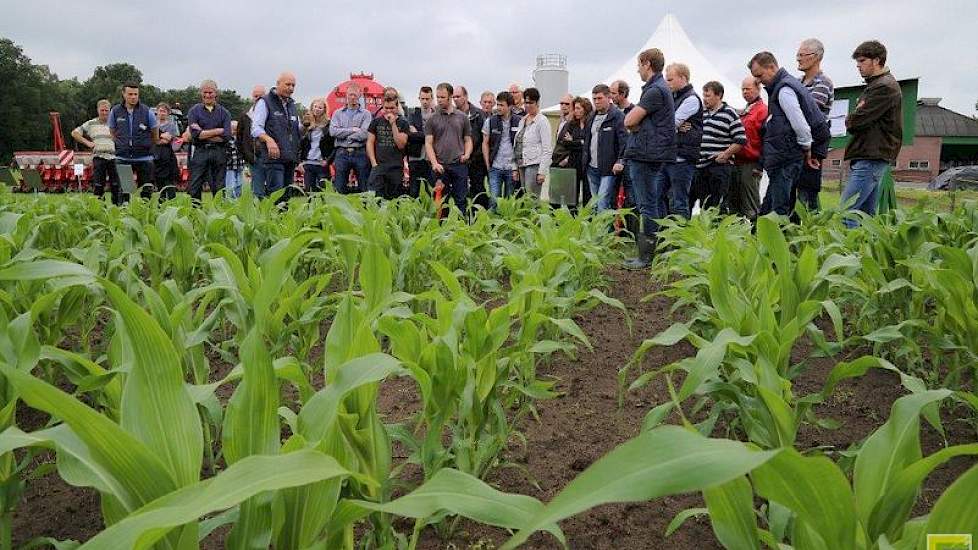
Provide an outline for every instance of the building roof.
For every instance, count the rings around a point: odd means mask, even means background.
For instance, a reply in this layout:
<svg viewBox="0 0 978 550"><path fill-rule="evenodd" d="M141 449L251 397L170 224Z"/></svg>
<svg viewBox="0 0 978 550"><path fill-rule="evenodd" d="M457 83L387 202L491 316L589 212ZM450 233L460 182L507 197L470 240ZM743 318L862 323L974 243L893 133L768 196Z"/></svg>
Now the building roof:
<svg viewBox="0 0 978 550"><path fill-rule="evenodd" d="M916 136L964 137L978 137L978 121L973 118L940 106L939 103L941 98L920 98L917 103L916 118Z"/></svg>

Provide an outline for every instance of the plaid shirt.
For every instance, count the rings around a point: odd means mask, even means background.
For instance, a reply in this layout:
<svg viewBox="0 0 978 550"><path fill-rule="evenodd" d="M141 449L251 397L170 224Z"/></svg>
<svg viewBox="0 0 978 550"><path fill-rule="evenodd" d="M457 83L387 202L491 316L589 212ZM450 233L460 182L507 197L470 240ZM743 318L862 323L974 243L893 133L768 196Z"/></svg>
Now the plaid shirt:
<svg viewBox="0 0 978 550"><path fill-rule="evenodd" d="M227 170L237 171L243 169L244 165L244 160L240 152L234 137L233 137L227 141Z"/></svg>

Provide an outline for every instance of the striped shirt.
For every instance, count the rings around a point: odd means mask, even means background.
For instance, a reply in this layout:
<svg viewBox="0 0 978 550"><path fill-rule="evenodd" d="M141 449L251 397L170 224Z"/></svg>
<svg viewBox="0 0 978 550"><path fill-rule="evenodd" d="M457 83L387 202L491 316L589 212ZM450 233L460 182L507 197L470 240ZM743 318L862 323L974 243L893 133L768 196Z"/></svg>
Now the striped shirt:
<svg viewBox="0 0 978 550"><path fill-rule="evenodd" d="M700 150L700 157L696 165L698 169L706 167L713 163L713 158L734 144L746 145L746 135L743 125L737 112L723 101L718 108L714 110L704 109L703 118L703 133Z"/></svg>
<svg viewBox="0 0 978 550"><path fill-rule="evenodd" d="M820 110L827 116L830 112L834 94L834 83L822 72L814 76L811 82L805 82L802 76L802 81L805 86L811 93Z"/></svg>

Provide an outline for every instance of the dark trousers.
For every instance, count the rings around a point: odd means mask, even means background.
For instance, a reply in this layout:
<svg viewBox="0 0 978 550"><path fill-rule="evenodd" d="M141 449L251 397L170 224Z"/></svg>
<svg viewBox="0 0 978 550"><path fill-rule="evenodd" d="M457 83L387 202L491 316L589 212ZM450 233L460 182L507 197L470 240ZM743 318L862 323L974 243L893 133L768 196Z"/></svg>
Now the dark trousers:
<svg viewBox="0 0 978 550"><path fill-rule="evenodd" d="M417 198L420 194L421 182L424 181L430 190L432 183L432 171L430 163L426 160L409 160L409 193L411 197Z"/></svg>
<svg viewBox="0 0 978 550"><path fill-rule="evenodd" d="M791 201L791 193L796 184L801 172L803 161L799 160L768 169L769 184L761 205L760 215L765 215L773 211L782 216L789 216L793 211L794 205Z"/></svg>
<svg viewBox="0 0 978 550"><path fill-rule="evenodd" d="M458 208L464 212L467 208L468 188L468 166L460 163L453 164L444 164L444 173L440 175L435 174L436 184L439 180L445 187L444 192L446 196L450 195Z"/></svg>
<svg viewBox="0 0 978 550"><path fill-rule="evenodd" d="M201 199L203 187L205 183L209 185L212 193L216 196L223 187L225 182L227 161L223 144L219 145L198 145L194 147L194 151L189 163L190 171L189 193L196 202Z"/></svg>
<svg viewBox="0 0 978 550"><path fill-rule="evenodd" d="M275 202L280 203L288 201L292 195L291 187L294 182L294 177L296 165L293 163L279 163L281 162L269 163L264 163L264 179L267 196L272 194L281 189L285 189L285 192Z"/></svg>
<svg viewBox="0 0 978 550"><path fill-rule="evenodd" d="M793 208L797 201L802 202L809 212L816 212L820 209L819 194L821 190L822 168L814 169L803 163L801 174L798 179L797 185L793 188L789 201ZM798 222L797 215L792 214L793 221Z"/></svg>
<svg viewBox="0 0 978 550"><path fill-rule="evenodd" d="M360 192L365 190L369 177L371 167L365 149L361 148L337 148L334 163L335 170L334 189L339 193L343 194ZM351 182L350 177L352 171L356 172L356 182Z"/></svg>
<svg viewBox="0 0 978 550"><path fill-rule="evenodd" d="M177 159L169 144L163 144L155 147L154 152L154 161L155 183L160 192L161 199L168 200L174 198L176 194L176 187L179 176L179 167Z"/></svg>
<svg viewBox="0 0 978 550"><path fill-rule="evenodd" d="M94 194L100 198L104 195L106 181L109 185L112 203L118 205L122 202L118 173L114 161L98 157L93 157L93 164L92 179Z"/></svg>
<svg viewBox="0 0 978 550"><path fill-rule="evenodd" d="M725 204L725 200L729 189L731 175L733 167L729 164L718 164L712 163L704 168L697 168L693 183L690 190L689 203L691 208L698 199L701 203L701 209L718 208Z"/></svg>
<svg viewBox="0 0 978 550"><path fill-rule="evenodd" d="M473 160L468 164L469 190L469 196L475 204L485 209L491 208L491 199L486 187L486 181L488 174L484 161L481 158Z"/></svg>
<svg viewBox="0 0 978 550"><path fill-rule="evenodd" d="M388 200L393 199L401 195L404 189L403 182L403 166L399 164L397 165L379 165L372 168L368 182L368 190L372 191L378 196Z"/></svg>
<svg viewBox="0 0 978 550"><path fill-rule="evenodd" d="M672 215L688 219L691 213L689 197L689 192L695 169L694 162L685 162L665 163L657 175L656 184L658 191L659 198L658 213L660 218Z"/></svg>
<svg viewBox="0 0 978 550"><path fill-rule="evenodd" d="M575 170L576 186L578 190L579 199L578 204L582 207L589 203L593 197L587 173L587 169L582 166L574 166Z"/></svg>
<svg viewBox="0 0 978 550"><path fill-rule="evenodd" d="M628 163L636 204L641 216L642 230L647 237L654 238L658 231L657 219L666 215L665 213L660 215L659 210L660 196L663 191L656 185L660 173L664 168L664 163L654 162L645 162L631 159Z"/></svg>
<svg viewBox="0 0 978 550"><path fill-rule="evenodd" d="M756 219L760 207L759 186L761 175L761 166L755 162L734 165L731 182L727 197L729 211L752 220Z"/></svg>
<svg viewBox="0 0 978 550"><path fill-rule="evenodd" d="M323 166L321 162L303 163L303 183L307 192L318 192L323 190L322 181L328 177L328 166Z"/></svg>
<svg viewBox="0 0 978 550"><path fill-rule="evenodd" d="M116 158L116 164L123 164L131 166L136 180L136 185L140 191L140 196L147 199L151 198L152 194L155 190L155 165L154 160L138 161ZM128 194L122 193L122 200L126 201L130 200Z"/></svg>
<svg viewBox="0 0 978 550"><path fill-rule="evenodd" d="M265 167L262 161L259 158L256 162L250 165L251 175L251 182L253 195L257 198L262 198L266 196L265 181Z"/></svg>

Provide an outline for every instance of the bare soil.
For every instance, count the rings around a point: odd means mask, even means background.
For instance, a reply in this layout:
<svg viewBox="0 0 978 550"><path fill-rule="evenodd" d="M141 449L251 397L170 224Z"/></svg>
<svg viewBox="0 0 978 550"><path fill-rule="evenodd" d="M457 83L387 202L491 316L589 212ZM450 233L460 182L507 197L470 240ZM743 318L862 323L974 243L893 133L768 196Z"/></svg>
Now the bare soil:
<svg viewBox="0 0 978 550"><path fill-rule="evenodd" d="M671 301L661 297L642 301L655 290L646 273L635 273L613 268L608 272L612 283L607 293L627 305L633 328L629 331L621 313L605 304L575 318L593 344L593 350L582 349L574 357L560 356L540 368L540 374L555 378L561 397L536 404L540 419L527 418L518 427L527 444L514 443L504 455L504 461L520 466L493 470L487 481L501 490L530 495L545 502L553 498L573 478L608 451L639 433L642 419L651 407L668 398L661 380L626 395L619 408L618 370L627 363L642 341L667 328L682 315L670 313ZM693 518L669 538L663 536L667 525L682 510L703 505L699 495L684 495L651 502L603 505L560 523L571 549L655 549L704 550L719 548L707 519ZM895 375L873 370L865 376L841 383L830 401L815 408L817 416L835 418L843 425L834 431L805 425L799 433L798 447L843 450L867 436L887 419L892 402L905 393ZM103 528L96 492L66 485L55 473L29 483L13 520L14 543L18 545L38 536L85 541ZM442 541L429 528L423 535L421 548L493 548L509 537L506 531L462 520L452 541ZM414 385L407 379L387 381L380 394L379 407L389 422L405 420L420 407ZM929 477L914 513L925 513L944 489L974 461L960 457ZM805 372L795 381L794 392L799 396L817 392L837 359L811 359ZM694 349L685 342L668 348L656 348L647 355L641 368L652 369L694 354ZM948 439L952 442L974 442L975 432L963 422L948 422ZM47 417L23 406L18 412L18 426L42 427ZM925 455L942 447L945 441L935 430L925 425L922 437ZM525 547L539 550L560 547L550 535L536 534ZM812 350L804 342L794 349L793 361L803 360ZM205 540L204 548L220 548L223 531ZM54 460L45 455L36 460ZM847 358L858 357L858 349Z"/></svg>

